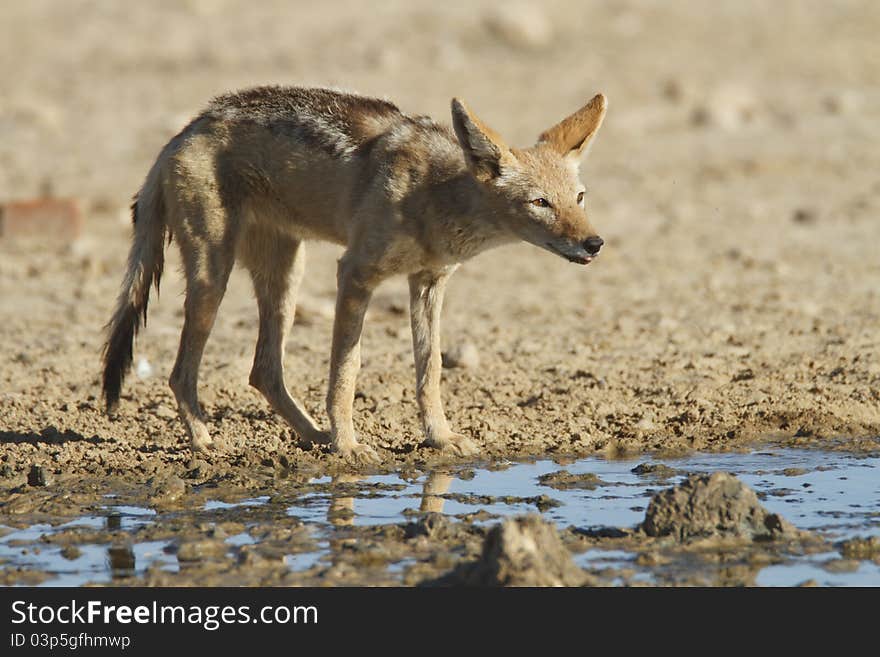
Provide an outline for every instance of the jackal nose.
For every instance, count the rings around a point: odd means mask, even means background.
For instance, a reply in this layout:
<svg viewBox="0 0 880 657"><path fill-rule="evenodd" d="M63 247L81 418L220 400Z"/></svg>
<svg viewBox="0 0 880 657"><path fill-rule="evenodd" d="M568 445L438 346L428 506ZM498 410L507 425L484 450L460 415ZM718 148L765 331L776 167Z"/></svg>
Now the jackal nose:
<svg viewBox="0 0 880 657"><path fill-rule="evenodd" d="M585 249L589 255L594 255L598 254L604 242L602 238L597 236L593 236L586 239L583 245Z"/></svg>

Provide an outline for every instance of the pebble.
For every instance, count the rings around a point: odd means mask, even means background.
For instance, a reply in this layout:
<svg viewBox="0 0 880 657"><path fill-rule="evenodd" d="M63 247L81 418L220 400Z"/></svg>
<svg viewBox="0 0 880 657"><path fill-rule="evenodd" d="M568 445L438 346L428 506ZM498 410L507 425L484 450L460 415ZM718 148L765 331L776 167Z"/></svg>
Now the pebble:
<svg viewBox="0 0 880 657"><path fill-rule="evenodd" d="M459 368L474 369L478 368L480 361L479 352L477 348L472 342L467 341L453 346L448 350L442 354L442 362L444 368Z"/></svg>
<svg viewBox="0 0 880 657"><path fill-rule="evenodd" d="M826 95L822 100L822 106L828 113L836 115L854 113L860 108L861 100L858 94L853 91L844 91Z"/></svg>
<svg viewBox="0 0 880 657"><path fill-rule="evenodd" d="M147 379L151 377L153 373L153 367L146 358L141 358L138 362L136 369L136 374L139 379L143 380Z"/></svg>
<svg viewBox="0 0 880 657"><path fill-rule="evenodd" d="M484 541L481 557L475 562L462 564L442 580L444 585L455 584L469 586L578 586L595 584L593 578L575 564L569 551L565 546L555 526L536 515L535 514L506 519L489 530Z"/></svg>
<svg viewBox="0 0 880 657"><path fill-rule="evenodd" d="M170 407L163 404L159 404L155 409L154 413L157 417L170 420L178 417L178 413Z"/></svg>
<svg viewBox="0 0 880 657"><path fill-rule="evenodd" d="M676 471L672 468L664 464L643 463L631 469L631 472L638 475L647 476L653 476L659 478L667 478L676 474Z"/></svg>
<svg viewBox="0 0 880 657"><path fill-rule="evenodd" d="M154 506L167 504L174 502L183 496L186 491L186 484L181 478L175 475L162 479L154 479L147 483L153 488L153 493L150 498L150 504Z"/></svg>
<svg viewBox="0 0 880 657"><path fill-rule="evenodd" d="M732 84L727 84L721 86L709 96L708 100L695 108L691 117L691 122L698 126L713 126L728 130L735 130L753 121L757 113L758 103L752 91L748 87Z"/></svg>
<svg viewBox="0 0 880 657"><path fill-rule="evenodd" d="M297 306L295 316L295 322L304 325L320 324L328 320L332 320L335 314L335 302L325 299L310 298L308 297L301 300Z"/></svg>
<svg viewBox="0 0 880 657"><path fill-rule="evenodd" d="M68 545L63 548L60 553L62 557L68 560L74 560L80 557L82 553L80 549L72 545Z"/></svg>
<svg viewBox="0 0 880 657"><path fill-rule="evenodd" d="M177 558L179 562L193 562L213 558L222 558L226 553L228 548L224 542L217 540L197 540L186 542L181 544L177 552Z"/></svg>
<svg viewBox="0 0 880 657"><path fill-rule="evenodd" d="M880 537L874 536L869 537L856 537L842 542L836 545L839 549L843 557L850 559L869 559L880 554Z"/></svg>
<svg viewBox="0 0 880 657"><path fill-rule="evenodd" d="M47 480L44 468L38 465L33 465L29 471L27 479L28 485L35 487L43 487L47 485Z"/></svg>
<svg viewBox="0 0 880 657"><path fill-rule="evenodd" d="M485 15L484 23L489 32L509 46L519 49L534 50L548 46L554 38L554 32L553 27L546 13L538 4L516 3L506 3L491 10Z"/></svg>
<svg viewBox="0 0 880 657"><path fill-rule="evenodd" d="M797 208L792 215L792 222L799 224L815 224L817 219L817 214L814 210L807 208Z"/></svg>

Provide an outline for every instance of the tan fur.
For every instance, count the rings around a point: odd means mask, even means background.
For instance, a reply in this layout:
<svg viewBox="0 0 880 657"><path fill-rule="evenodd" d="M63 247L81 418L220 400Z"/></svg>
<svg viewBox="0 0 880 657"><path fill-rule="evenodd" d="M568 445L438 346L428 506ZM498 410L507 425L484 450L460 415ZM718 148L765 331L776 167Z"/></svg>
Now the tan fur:
<svg viewBox="0 0 880 657"><path fill-rule="evenodd" d="M251 272L260 315L259 336L250 381L305 443L327 443L335 451L362 463L377 462L376 451L356 439L352 414L363 320L372 292L382 280L398 274L408 275L418 401L427 445L469 455L477 449L468 438L449 429L440 398L440 315L446 282L461 262L488 248L522 239L576 262L589 263L601 245L577 196L583 190L576 163L599 128L606 108L602 95L546 133L532 149L513 149L457 99L452 106L454 133L425 117L406 116L389 102L329 90L265 87L219 97L163 149L138 196L134 210L136 227L126 280L111 324L104 361L104 390L111 409L131 360L131 340L146 309L146 289L161 273L163 238L169 232L181 248L187 283L184 325L170 384L194 449L206 450L212 443L196 397L199 364L234 262L240 262ZM294 314L296 293L304 272L304 242L315 238L346 246L337 271L338 290L327 403L331 430L324 432L285 388L282 349Z"/></svg>
<svg viewBox="0 0 880 657"><path fill-rule="evenodd" d="M566 156L572 154L578 157L582 156L601 125L606 111L607 102L603 94L598 94L585 106L559 123L540 135L539 141L548 144L561 155Z"/></svg>

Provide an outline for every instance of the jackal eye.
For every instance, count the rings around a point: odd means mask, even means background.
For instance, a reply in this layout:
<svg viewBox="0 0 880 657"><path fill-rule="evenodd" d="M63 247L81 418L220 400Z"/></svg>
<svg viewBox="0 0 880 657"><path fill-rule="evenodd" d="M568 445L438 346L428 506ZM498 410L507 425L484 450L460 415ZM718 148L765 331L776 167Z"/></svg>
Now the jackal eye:
<svg viewBox="0 0 880 657"><path fill-rule="evenodd" d="M586 192L582 191L578 193L577 199L577 203L578 205L582 204L584 199L585 193Z"/></svg>
<svg viewBox="0 0 880 657"><path fill-rule="evenodd" d="M550 203L547 199L543 198L537 198L528 202L531 204L538 207L551 207Z"/></svg>

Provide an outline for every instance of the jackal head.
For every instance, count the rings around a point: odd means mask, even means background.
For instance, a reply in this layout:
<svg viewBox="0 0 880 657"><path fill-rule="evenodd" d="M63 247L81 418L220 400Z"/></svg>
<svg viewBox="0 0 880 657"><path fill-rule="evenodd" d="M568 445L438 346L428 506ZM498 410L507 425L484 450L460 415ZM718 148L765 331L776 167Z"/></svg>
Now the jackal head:
<svg viewBox="0 0 880 657"><path fill-rule="evenodd" d="M486 125L457 98L452 101L453 126L471 172L476 179L492 214L517 237L576 263L588 265L598 254L603 242L591 225L586 210L586 190L579 178L579 166L602 122L606 111L606 98L599 93L582 108L541 134L536 144L528 149L509 148L498 134Z"/></svg>

